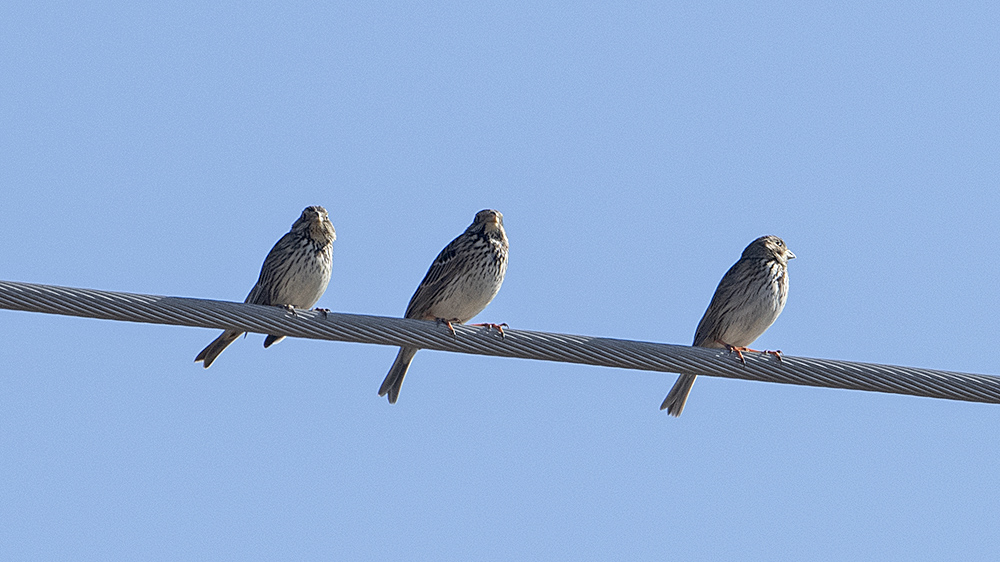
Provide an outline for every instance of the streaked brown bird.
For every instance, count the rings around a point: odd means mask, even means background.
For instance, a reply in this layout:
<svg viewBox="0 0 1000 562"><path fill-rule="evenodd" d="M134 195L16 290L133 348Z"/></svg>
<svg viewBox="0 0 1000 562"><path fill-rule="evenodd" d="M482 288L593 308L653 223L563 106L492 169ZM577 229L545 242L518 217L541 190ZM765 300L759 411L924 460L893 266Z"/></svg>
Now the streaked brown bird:
<svg viewBox="0 0 1000 562"><path fill-rule="evenodd" d="M276 243L267 256L262 266L258 281L244 301L251 304L281 306L288 308L311 308L325 292L330 279L332 268L332 245L336 238L336 233L326 210L320 206L311 206L304 209L289 231ZM220 353L240 336L243 332L232 330L226 330L197 355L195 362L203 361L205 369L209 367ZM266 348L282 340L284 336L268 335L264 342Z"/></svg>
<svg viewBox="0 0 1000 562"><path fill-rule="evenodd" d="M693 345L708 348L726 348L736 353L743 360L742 352L756 352L746 347L762 335L781 313L785 305L788 291L788 260L796 257L786 246L783 240L775 236L762 236L747 246L739 260L729 269L720 282L710 303L696 330ZM659 408L674 416L679 416L682 412L696 376L687 374L681 374Z"/></svg>
<svg viewBox="0 0 1000 562"><path fill-rule="evenodd" d="M411 299L405 313L406 318L442 321L451 329L451 323L464 323L480 313L496 296L504 279L508 261L508 242L503 225L503 215L495 210L488 209L477 212L473 223L459 236L446 246L433 262ZM411 362L419 348L402 347L379 390L379 396L388 395L389 404L397 401L401 385Z"/></svg>

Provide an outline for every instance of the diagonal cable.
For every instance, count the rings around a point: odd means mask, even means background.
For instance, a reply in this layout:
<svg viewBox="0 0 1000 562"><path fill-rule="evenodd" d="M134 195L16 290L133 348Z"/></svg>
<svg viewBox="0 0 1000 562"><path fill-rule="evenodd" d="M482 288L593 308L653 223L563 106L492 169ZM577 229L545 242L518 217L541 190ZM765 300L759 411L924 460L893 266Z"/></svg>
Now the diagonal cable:
<svg viewBox="0 0 1000 562"><path fill-rule="evenodd" d="M5 281L0 281L0 308L112 320L223 329L317 339L397 346L404 345L443 351L654 371L673 372L790 384L870 391L979 402L1000 403L1000 377L907 367L788 356L779 361L774 357L747 353L745 367L725 351L668 344L509 329L503 339L497 331L482 327L455 325L456 338L439 323L417 320L352 314L297 311L293 313L282 308L203 299L158 296Z"/></svg>

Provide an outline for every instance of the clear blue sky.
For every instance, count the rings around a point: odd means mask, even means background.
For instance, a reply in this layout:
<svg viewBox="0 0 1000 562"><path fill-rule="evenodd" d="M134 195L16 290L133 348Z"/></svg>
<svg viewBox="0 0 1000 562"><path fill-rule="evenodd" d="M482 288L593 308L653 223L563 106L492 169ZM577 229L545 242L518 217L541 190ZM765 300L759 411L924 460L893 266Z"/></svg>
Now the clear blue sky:
<svg viewBox="0 0 1000 562"><path fill-rule="evenodd" d="M0 6L0 279L243 301L269 248L307 205L324 205L337 229L333 280L319 305L338 311L399 316L434 256L486 206L502 210L512 250L507 280L497 298L478 319L529 329L688 344L721 276L754 237L777 233L795 253L786 311L757 344L789 354L996 374L1000 123L999 10L995 2L678 3L414 2L252 2L13 2ZM218 332L0 311L0 557L7 559L502 559L995 560L1000 550L1000 406L709 378L699 379L681 419L657 410L675 375L427 352L418 354L395 407L375 395L395 348L290 339L264 351L260 334L237 341L207 372L192 359Z"/></svg>

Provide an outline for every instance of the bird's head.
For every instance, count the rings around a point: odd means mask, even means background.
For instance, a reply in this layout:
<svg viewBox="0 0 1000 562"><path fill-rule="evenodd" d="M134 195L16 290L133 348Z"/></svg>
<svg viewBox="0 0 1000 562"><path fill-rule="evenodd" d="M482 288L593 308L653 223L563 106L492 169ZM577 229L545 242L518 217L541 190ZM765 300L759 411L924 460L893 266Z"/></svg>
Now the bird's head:
<svg viewBox="0 0 1000 562"><path fill-rule="evenodd" d="M787 265L788 260L797 257L787 247L783 240L776 236L770 235L766 235L755 240L743 250L742 258L763 258L771 260L775 260L784 265Z"/></svg>
<svg viewBox="0 0 1000 562"><path fill-rule="evenodd" d="M308 229L310 235L313 239L318 241L323 244L331 243L336 240L336 232L329 218L327 210L321 206L310 206L304 209L300 217L293 226L293 229L301 228Z"/></svg>
<svg viewBox="0 0 1000 562"><path fill-rule="evenodd" d="M481 228L486 232L503 231L503 215L498 211L491 209L486 209L478 212L476 215L473 225L474 227Z"/></svg>

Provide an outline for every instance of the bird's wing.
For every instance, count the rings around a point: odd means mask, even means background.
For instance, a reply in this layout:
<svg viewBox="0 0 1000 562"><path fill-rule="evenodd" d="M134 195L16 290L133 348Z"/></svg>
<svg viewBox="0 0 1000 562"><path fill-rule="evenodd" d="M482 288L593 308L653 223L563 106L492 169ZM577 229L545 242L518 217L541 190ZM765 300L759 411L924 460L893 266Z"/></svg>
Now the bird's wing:
<svg viewBox="0 0 1000 562"><path fill-rule="evenodd" d="M292 261L287 259L295 244L296 236L293 232L288 232L273 246L262 265L258 281L246 298L245 303L264 305L271 305L273 301L273 291L278 288L278 280L284 278L288 268L292 265Z"/></svg>
<svg viewBox="0 0 1000 562"><path fill-rule="evenodd" d="M456 279L461 270L459 262L459 251L463 237L459 236L445 247L435 259L410 301L405 314L406 318L423 318L445 288Z"/></svg>
<svg viewBox="0 0 1000 562"><path fill-rule="evenodd" d="M729 329L738 316L735 311L745 306L753 294L749 286L753 279L747 275L747 264L742 260L738 260L726 273L721 280L714 294L710 304L698 326L693 345L704 347L722 347L721 343L731 343L724 341L723 336Z"/></svg>

